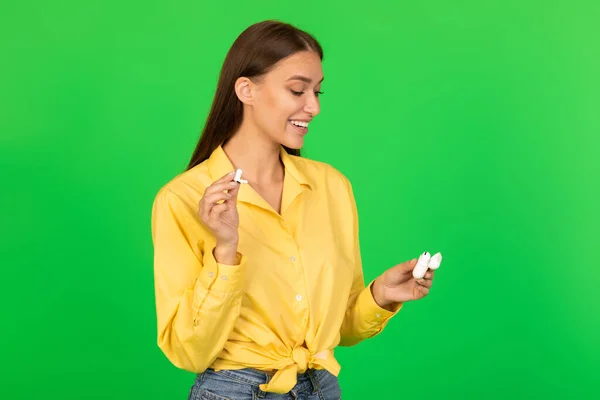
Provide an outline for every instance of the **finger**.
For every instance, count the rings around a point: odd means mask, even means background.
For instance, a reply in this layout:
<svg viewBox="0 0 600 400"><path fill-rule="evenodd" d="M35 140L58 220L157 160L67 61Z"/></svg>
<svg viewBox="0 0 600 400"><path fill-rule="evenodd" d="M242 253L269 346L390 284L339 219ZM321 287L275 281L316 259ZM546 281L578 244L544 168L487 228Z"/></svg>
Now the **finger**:
<svg viewBox="0 0 600 400"><path fill-rule="evenodd" d="M217 180L212 183L211 186L216 185L214 184L219 184L223 182L231 181L233 178L235 174L235 171L231 171Z"/></svg>
<svg viewBox="0 0 600 400"><path fill-rule="evenodd" d="M417 259L411 259L413 260L409 260L397 265L395 267L398 271L399 272L403 273L410 272L413 270L417 263Z"/></svg>
<svg viewBox="0 0 600 400"><path fill-rule="evenodd" d="M422 287L429 288L432 286L432 280L423 279L420 279L416 280L417 285Z"/></svg>
<svg viewBox="0 0 600 400"><path fill-rule="evenodd" d="M228 202L232 204L235 204L237 201L237 197L241 187L241 184L236 182L232 182L236 185L232 185L228 192L231 196L227 201Z"/></svg>
<svg viewBox="0 0 600 400"><path fill-rule="evenodd" d="M240 184L233 181L229 182L222 182L214 186L210 186L206 190L204 195L199 202L199 213L202 219L206 222L209 220L212 208L220 201L231 203L228 200L232 199L237 200L237 194L239 190ZM225 179L229 174L224 177ZM224 191L227 190L227 193Z"/></svg>
<svg viewBox="0 0 600 400"><path fill-rule="evenodd" d="M212 209L216 204L211 204L206 202L204 198L200 200L199 213L199 214L203 222L208 223L209 221L209 216Z"/></svg>
<svg viewBox="0 0 600 400"><path fill-rule="evenodd" d="M432 280L434 275L434 271L432 270L428 270L424 276L424 279L431 280Z"/></svg>
<svg viewBox="0 0 600 400"><path fill-rule="evenodd" d="M230 195L224 192L220 192L207 198L203 198L200 203L200 208L199 212L202 220L208 223L210 216L211 211L214 206L220 201L226 200Z"/></svg>
<svg viewBox="0 0 600 400"><path fill-rule="evenodd" d="M210 186L206 188L204 195L205 196L220 192L222 192L228 190L228 191L240 185L236 182L232 180L229 181L223 182L213 184Z"/></svg>
<svg viewBox="0 0 600 400"><path fill-rule="evenodd" d="M427 295L428 294L430 290L429 288L417 285L417 290L421 293L423 297Z"/></svg>
<svg viewBox="0 0 600 400"><path fill-rule="evenodd" d="M209 219L209 215L210 209L213 207L208 207L203 204L202 204L199 211L200 218L203 223L208 224Z"/></svg>
<svg viewBox="0 0 600 400"><path fill-rule="evenodd" d="M207 205L212 206L216 205L216 203L220 201L224 201L229 199L233 196L231 194L223 192L218 192L211 195L206 196L204 197L203 202Z"/></svg>
<svg viewBox="0 0 600 400"><path fill-rule="evenodd" d="M230 205L226 203L220 203L222 204L215 205L211 210L209 214L209 218L214 219L218 219L222 213L227 211L230 209Z"/></svg>

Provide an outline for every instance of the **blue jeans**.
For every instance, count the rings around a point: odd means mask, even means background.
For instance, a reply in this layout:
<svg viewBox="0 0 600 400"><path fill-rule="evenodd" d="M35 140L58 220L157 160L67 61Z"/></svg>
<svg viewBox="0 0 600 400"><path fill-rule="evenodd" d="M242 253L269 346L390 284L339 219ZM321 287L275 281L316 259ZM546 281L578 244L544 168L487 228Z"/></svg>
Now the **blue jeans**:
<svg viewBox="0 0 600 400"><path fill-rule="evenodd" d="M337 377L326 370L308 369L305 373L297 375L297 385L287 394L268 393L261 390L258 385L269 382L272 374L249 368L238 370L223 370L216 372L210 368L202 373L198 374L189 394L188 400L256 400L260 399L271 400L341 400L341 389Z"/></svg>

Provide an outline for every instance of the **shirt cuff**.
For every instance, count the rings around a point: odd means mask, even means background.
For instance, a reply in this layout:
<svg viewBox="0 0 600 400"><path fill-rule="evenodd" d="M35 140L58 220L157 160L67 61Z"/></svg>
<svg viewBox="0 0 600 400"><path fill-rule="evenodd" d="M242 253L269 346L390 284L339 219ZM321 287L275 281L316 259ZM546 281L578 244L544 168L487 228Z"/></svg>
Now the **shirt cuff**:
<svg viewBox="0 0 600 400"><path fill-rule="evenodd" d="M357 305L361 311L362 317L365 321L371 321L375 325L380 324L385 325L391 317L398 313L404 304L402 302L393 304L392 312L379 306L374 299L372 293L371 288L375 280L373 280L359 295L357 301Z"/></svg>
<svg viewBox="0 0 600 400"><path fill-rule="evenodd" d="M203 266L200 274L200 281L206 289L219 292L230 292L240 290L243 286L245 276L246 264L247 260L245 256L238 252L236 254L235 260L233 265L218 263L214 257L213 249L204 253Z"/></svg>

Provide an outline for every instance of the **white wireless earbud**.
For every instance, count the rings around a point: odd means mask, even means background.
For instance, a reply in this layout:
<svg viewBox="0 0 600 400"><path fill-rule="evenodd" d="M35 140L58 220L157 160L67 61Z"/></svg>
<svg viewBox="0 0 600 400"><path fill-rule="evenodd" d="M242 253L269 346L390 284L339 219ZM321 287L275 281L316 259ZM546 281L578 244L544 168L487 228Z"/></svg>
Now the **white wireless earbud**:
<svg viewBox="0 0 600 400"><path fill-rule="evenodd" d="M423 252L418 259L417 263L413 270L413 277L417 278L418 279L422 278L426 272L428 267L427 266L429 262L431 257L429 252Z"/></svg>
<svg viewBox="0 0 600 400"><path fill-rule="evenodd" d="M246 183L247 185L248 181L247 180L241 179L242 171L241 169L237 169L236 172L234 179L234 181L235 181L241 184Z"/></svg>
<svg viewBox="0 0 600 400"><path fill-rule="evenodd" d="M436 253L432 258L429 252L424 252L419 258L415 267L413 270L413 278L419 279L423 278L428 269L436 270L440 266L442 259L441 253Z"/></svg>
<svg viewBox="0 0 600 400"><path fill-rule="evenodd" d="M438 268L439 268L440 265L442 260L442 256L441 253L437 252L430 260L428 266L428 268L434 270Z"/></svg>

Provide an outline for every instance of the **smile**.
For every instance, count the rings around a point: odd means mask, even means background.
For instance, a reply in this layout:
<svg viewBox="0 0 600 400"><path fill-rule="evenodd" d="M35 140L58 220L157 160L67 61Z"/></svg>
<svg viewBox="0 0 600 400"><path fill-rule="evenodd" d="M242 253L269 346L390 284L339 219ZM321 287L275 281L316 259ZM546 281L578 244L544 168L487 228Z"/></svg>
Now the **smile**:
<svg viewBox="0 0 600 400"><path fill-rule="evenodd" d="M306 134L308 131L308 127L309 123L308 122L292 120L289 120L290 125L295 129L295 131L301 134Z"/></svg>

